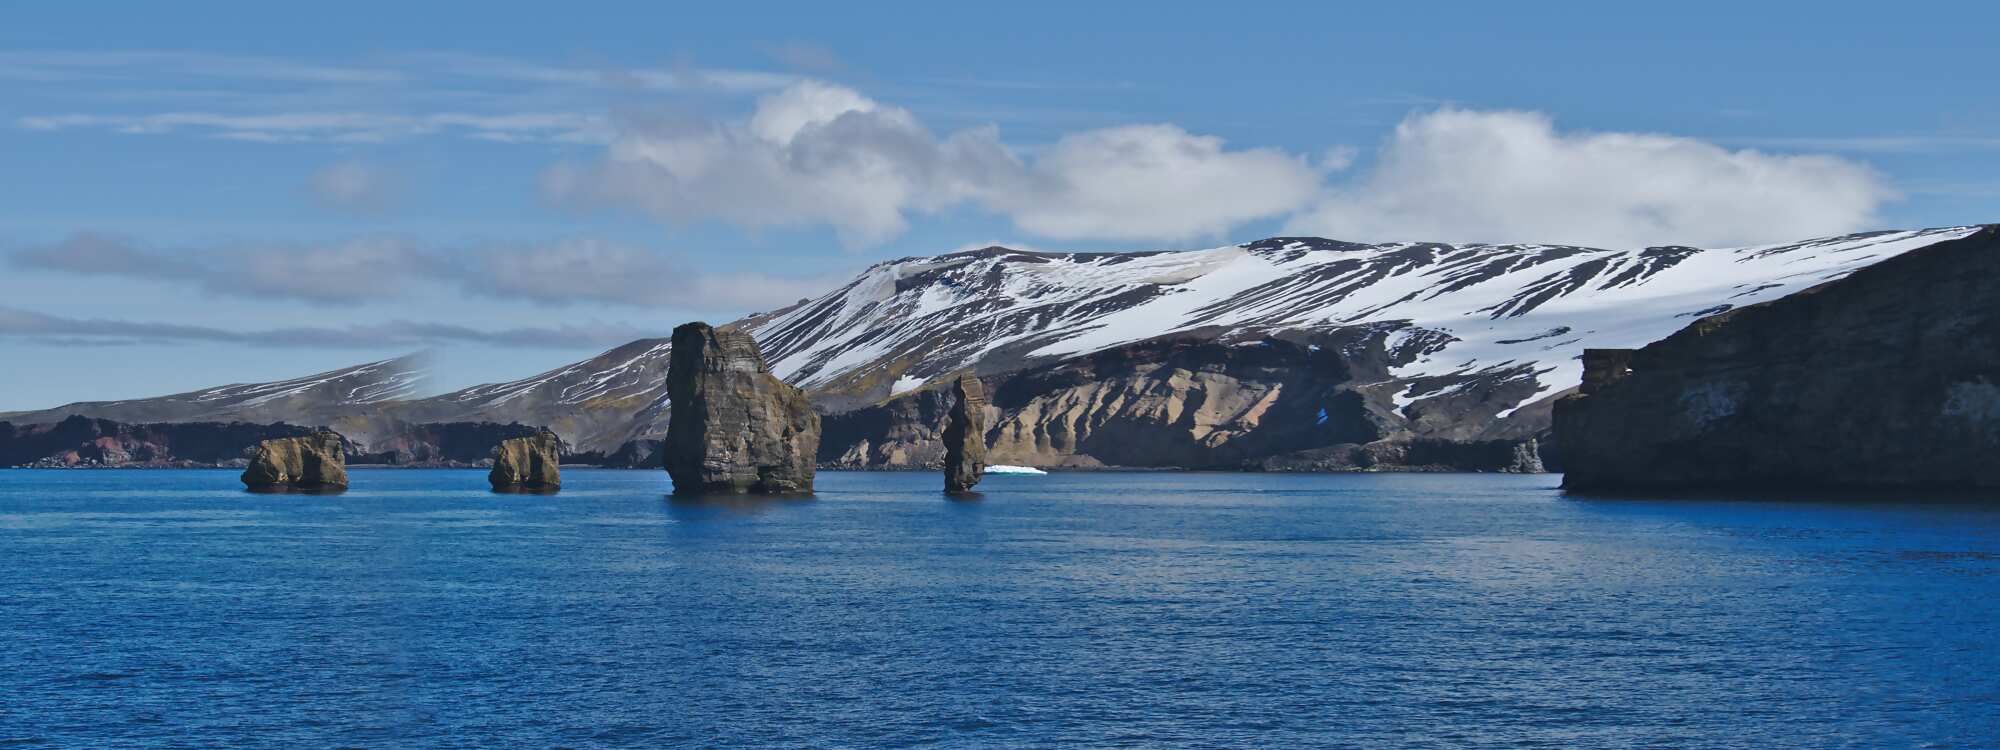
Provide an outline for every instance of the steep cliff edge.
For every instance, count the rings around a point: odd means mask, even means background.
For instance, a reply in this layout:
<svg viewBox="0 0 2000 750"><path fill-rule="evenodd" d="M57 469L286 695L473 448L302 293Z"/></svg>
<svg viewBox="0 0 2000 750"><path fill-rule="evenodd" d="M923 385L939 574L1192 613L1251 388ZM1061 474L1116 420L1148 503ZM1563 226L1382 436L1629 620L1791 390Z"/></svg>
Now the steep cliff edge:
<svg viewBox="0 0 2000 750"><path fill-rule="evenodd" d="M1715 486L1824 487L2000 487L2000 228L1988 226L1968 236L1877 262L1847 276L1783 298L1700 319L1679 332L1636 350L1594 350L1588 353L1582 390L1556 404L1553 431L1564 452L1565 487L1581 490Z"/></svg>

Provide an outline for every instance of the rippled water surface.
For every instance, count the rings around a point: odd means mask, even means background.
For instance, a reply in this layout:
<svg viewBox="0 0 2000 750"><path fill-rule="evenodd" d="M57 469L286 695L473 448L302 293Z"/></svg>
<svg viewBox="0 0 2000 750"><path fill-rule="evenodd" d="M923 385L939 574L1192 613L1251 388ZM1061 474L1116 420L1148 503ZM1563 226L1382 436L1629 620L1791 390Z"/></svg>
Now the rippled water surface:
<svg viewBox="0 0 2000 750"><path fill-rule="evenodd" d="M816 501L711 503L669 501L664 472L570 470L560 496L491 495L480 471L354 470L355 489L341 496L247 495L228 471L0 471L0 746L498 747L725 746L2000 747L2000 503L1594 500L1563 497L1552 476L1112 474L989 477L981 501L943 500L937 475L825 473Z"/></svg>

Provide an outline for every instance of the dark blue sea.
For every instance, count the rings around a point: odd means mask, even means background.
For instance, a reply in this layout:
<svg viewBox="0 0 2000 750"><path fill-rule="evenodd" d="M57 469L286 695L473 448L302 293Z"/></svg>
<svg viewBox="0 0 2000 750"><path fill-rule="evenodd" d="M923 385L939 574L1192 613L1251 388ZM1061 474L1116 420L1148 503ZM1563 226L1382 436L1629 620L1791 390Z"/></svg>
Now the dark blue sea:
<svg viewBox="0 0 2000 750"><path fill-rule="evenodd" d="M2000 748L2000 504L1912 500L1588 499L1563 496L1556 476L1099 473L988 477L981 501L944 500L936 474L822 473L815 501L693 503L669 499L665 472L569 470L560 496L490 495L480 471L354 470L354 489L340 496L246 495L230 471L0 471L0 745L31 747L1730 747Z"/></svg>

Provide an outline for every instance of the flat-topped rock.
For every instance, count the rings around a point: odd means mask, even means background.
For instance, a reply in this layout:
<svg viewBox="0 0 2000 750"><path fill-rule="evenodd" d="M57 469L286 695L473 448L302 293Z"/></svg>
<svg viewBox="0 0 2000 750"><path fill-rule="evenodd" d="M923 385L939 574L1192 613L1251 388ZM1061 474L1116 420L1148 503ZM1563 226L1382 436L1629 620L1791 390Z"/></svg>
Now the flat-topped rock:
<svg viewBox="0 0 2000 750"><path fill-rule="evenodd" d="M345 489L348 484L345 462L344 441L340 435L331 431L321 430L305 436L269 439L260 442L241 479L251 491L335 491Z"/></svg>
<svg viewBox="0 0 2000 750"><path fill-rule="evenodd" d="M802 494L812 492L821 422L802 392L772 376L754 340L748 334L697 322L680 326L674 330L668 380L671 415L662 451L676 494Z"/></svg>
<svg viewBox="0 0 2000 750"><path fill-rule="evenodd" d="M489 474L489 481L495 491L510 492L550 492L560 489L560 442L554 433L545 430L535 435L504 440L495 450L493 467Z"/></svg>
<svg viewBox="0 0 2000 750"><path fill-rule="evenodd" d="M944 468L946 492L956 494L969 492L983 477L986 468L985 421L986 395L982 382L970 373L962 373L953 384L953 403L943 437L946 449Z"/></svg>

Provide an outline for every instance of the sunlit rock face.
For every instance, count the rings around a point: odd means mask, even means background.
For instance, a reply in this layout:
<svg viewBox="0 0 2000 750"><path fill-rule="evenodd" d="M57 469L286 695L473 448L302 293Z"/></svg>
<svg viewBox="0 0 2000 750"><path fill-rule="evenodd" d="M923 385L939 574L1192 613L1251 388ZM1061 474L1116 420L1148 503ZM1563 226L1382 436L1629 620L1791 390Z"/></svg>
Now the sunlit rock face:
<svg viewBox="0 0 2000 750"><path fill-rule="evenodd" d="M1636 350L1588 351L1582 390L1556 404L1553 432L1564 454L1565 486L1579 490L1701 486L2000 487L2000 339L2000 229L1988 226L1969 236L1880 261L1843 278L1779 299L1700 319L1679 332Z"/></svg>
<svg viewBox="0 0 2000 750"><path fill-rule="evenodd" d="M532 436L514 438L503 441L495 450L493 467L489 475L489 482L496 491L554 491L560 488L560 444L553 432L544 431Z"/></svg>
<svg viewBox="0 0 2000 750"><path fill-rule="evenodd" d="M665 466L673 480L676 494L799 494L812 492L821 422L803 392L775 378L766 365L754 340L744 332L715 328L704 323L691 323L675 328L668 379L672 414L663 448Z"/></svg>
<svg viewBox="0 0 2000 750"><path fill-rule="evenodd" d="M277 491L298 490L307 491L344 489L348 485L343 438L332 431L317 431L312 435L264 440L258 446L241 478L245 485L253 491Z"/></svg>

